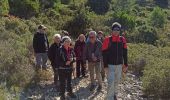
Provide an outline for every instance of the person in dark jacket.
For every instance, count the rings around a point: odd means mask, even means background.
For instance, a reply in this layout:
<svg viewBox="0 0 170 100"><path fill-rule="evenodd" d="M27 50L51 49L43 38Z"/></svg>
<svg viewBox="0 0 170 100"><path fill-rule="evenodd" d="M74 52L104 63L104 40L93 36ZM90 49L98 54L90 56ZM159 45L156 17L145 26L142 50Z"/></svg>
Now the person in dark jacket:
<svg viewBox="0 0 170 100"><path fill-rule="evenodd" d="M85 38L84 34L83 34L79 35L79 36L76 42L75 43L74 51L76 56L76 74L77 78L79 78L81 74L83 78L84 76L85 78L85 73L86 69L84 65L85 65L84 61L83 60L83 55L84 57L83 53L85 48L85 42L86 38Z"/></svg>
<svg viewBox="0 0 170 100"><path fill-rule="evenodd" d="M64 36L62 39L62 43L63 43L61 47L60 46L60 51L58 59L59 67L58 71L59 73L60 89L60 100L65 100L65 89L67 89L68 93L68 95L72 98L76 98L76 96L73 92L72 85L71 86L72 74L72 64L74 61L74 50L71 48L70 47L71 40L68 36Z"/></svg>
<svg viewBox="0 0 170 100"><path fill-rule="evenodd" d="M61 35L59 34L55 34L53 38L54 39L54 43L50 46L48 53L48 57L51 62L51 65L53 69L54 73L54 83L58 89L59 84L58 79L59 79L58 72L58 67L59 69L57 58L59 55L59 49L61 45Z"/></svg>
<svg viewBox="0 0 170 100"><path fill-rule="evenodd" d="M104 35L103 31L99 31L97 37L97 39L101 41L103 44L103 42L105 38L104 39ZM101 64L101 73L102 79L104 82L105 78L105 73L103 61L102 59Z"/></svg>
<svg viewBox="0 0 170 100"><path fill-rule="evenodd" d="M45 32L47 28L43 25L39 25L38 30L39 31L35 34L34 35L33 40L33 44L34 52L36 59L36 68L38 69L42 67L43 69L47 69L47 62L48 58L47 53L49 48L49 44L47 36Z"/></svg>
<svg viewBox="0 0 170 100"><path fill-rule="evenodd" d="M102 54L101 50L102 48L102 44L97 38L97 33L94 31L90 31L89 34L89 42L87 42L85 47L83 60L84 60L85 63L87 59L88 63L88 67L90 74L90 78L91 82L90 91L93 91L94 90L96 85L95 84L95 75L96 77L98 85L97 90L97 91L101 91L102 89L102 84L101 69L101 63L100 63L102 59Z"/></svg>
<svg viewBox="0 0 170 100"><path fill-rule="evenodd" d="M108 89L107 100L117 100L117 97L116 97L118 85L121 79L122 71L122 69L124 73L125 72L127 71L127 65L128 67L127 60L127 48L126 39L123 37L119 35L121 30L121 25L119 23L115 22L112 26L112 36L109 37L104 40L102 48L105 67L105 70L108 75Z"/></svg>

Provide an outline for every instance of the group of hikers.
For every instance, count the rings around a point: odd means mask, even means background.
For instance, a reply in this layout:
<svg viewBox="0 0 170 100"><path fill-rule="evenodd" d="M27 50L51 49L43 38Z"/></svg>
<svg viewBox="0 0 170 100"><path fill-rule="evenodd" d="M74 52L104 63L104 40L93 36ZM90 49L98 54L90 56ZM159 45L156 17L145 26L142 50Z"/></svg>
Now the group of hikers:
<svg viewBox="0 0 170 100"><path fill-rule="evenodd" d="M53 38L54 42L49 47L49 44L46 32L47 26L46 28L43 24L38 26L38 30L36 34L34 34L33 42L33 46L35 54L36 62L36 68L37 70L41 68L45 70L47 69L47 61L49 57L49 59L54 72L54 85L55 83L57 89L59 89L60 100L65 100L65 93L67 89L68 95L72 98L77 98L77 96L73 93L72 84L72 75L74 68L74 62L76 62L76 78L87 78L88 76L87 72L89 72L90 78L90 86L89 90L92 91L96 89L100 92L102 89L102 84L107 76L107 82L108 84L106 100L117 100L118 88L118 84L119 84L121 80L122 72L126 73L127 71L128 66L127 61L127 46L125 37L120 35L121 30L121 26L118 22L114 22L116 23L113 23L111 28L112 31L110 35L105 37L103 32L101 31L97 32L93 31L90 31L86 37L84 34L80 34L78 38L75 42L75 43L74 47L72 43L73 42L69 36L68 32L64 31L63 32L62 36L59 34L55 34ZM86 63L88 63L88 67L86 67Z"/></svg>

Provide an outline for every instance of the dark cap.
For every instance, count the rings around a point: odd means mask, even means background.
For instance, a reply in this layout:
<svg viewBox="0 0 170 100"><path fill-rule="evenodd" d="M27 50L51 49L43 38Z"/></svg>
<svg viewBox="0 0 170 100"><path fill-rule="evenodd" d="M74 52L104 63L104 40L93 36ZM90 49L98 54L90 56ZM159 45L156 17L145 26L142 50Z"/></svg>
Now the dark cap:
<svg viewBox="0 0 170 100"><path fill-rule="evenodd" d="M48 28L43 25L40 25L39 24L38 29L46 29Z"/></svg>

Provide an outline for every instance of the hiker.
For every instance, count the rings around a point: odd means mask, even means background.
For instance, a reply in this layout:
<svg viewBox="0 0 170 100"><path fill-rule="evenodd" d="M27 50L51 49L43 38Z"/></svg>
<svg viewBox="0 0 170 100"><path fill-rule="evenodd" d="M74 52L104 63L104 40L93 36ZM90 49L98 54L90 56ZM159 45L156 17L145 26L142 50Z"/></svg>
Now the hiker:
<svg viewBox="0 0 170 100"><path fill-rule="evenodd" d="M71 81L72 81L72 64L74 61L74 55L73 51L74 53L73 49L70 48L70 45L71 41L70 37L66 36L65 35L62 39L62 46L60 48L59 58L57 63L59 63L59 67L58 71L59 73L60 89L60 100L65 100L65 90L69 91L68 92L68 95L72 98L76 98L76 96L73 92Z"/></svg>
<svg viewBox="0 0 170 100"><path fill-rule="evenodd" d="M52 69L53 67L54 77L54 83L58 90L59 85L59 81L57 80L59 80L58 71L58 66L59 68L58 61L59 53L59 49L61 45L61 35L59 34L55 34L53 37L54 42L50 47L48 53L48 57L51 63Z"/></svg>
<svg viewBox="0 0 170 100"><path fill-rule="evenodd" d="M127 48L126 39L123 37L118 34L120 34L121 26L119 23L115 22L112 26L112 36L109 37L104 40L102 48L103 55L105 67L105 70L108 75L108 86L107 100L117 100L117 91L118 85L121 79L122 71L123 69L123 72L126 72L128 67L127 60Z"/></svg>
<svg viewBox="0 0 170 100"><path fill-rule="evenodd" d="M86 43L86 45L84 53L84 63L87 59L88 61L88 66L89 64L88 68L90 73L90 78L91 82L90 91L93 91L95 88L95 79L94 77L95 75L98 82L98 86L97 90L100 91L102 88L102 82L101 75L100 71L101 73L101 68L100 63L102 56L101 50L102 46L102 43L98 40L97 39L97 33L94 31L90 31L89 34L89 42Z"/></svg>
<svg viewBox="0 0 170 100"><path fill-rule="evenodd" d="M42 69L45 69L46 71L47 67L47 62L48 58L47 53L49 48L49 44L48 39L46 33L46 29L48 28L43 25L39 25L38 27L38 31L37 31L35 35L34 33L33 42L33 47L36 60L36 70L37 70L42 67Z"/></svg>
<svg viewBox="0 0 170 100"><path fill-rule="evenodd" d="M97 39L101 41L103 44L104 39L104 35L103 31L99 31L97 35Z"/></svg>
<svg viewBox="0 0 170 100"><path fill-rule="evenodd" d="M105 73L103 61L102 59L100 65L101 63L101 71L102 81L106 80L105 79ZM103 44L103 42L105 38L104 37L104 33L101 31L99 31L97 37L97 39L101 41Z"/></svg>
<svg viewBox="0 0 170 100"><path fill-rule="evenodd" d="M86 41L84 34L80 34L76 42L75 43L74 51L76 56L76 74L77 78L79 78L81 74L83 78L84 76L85 78L85 73L86 69L84 65L85 65L84 61L83 60L83 55L84 57L83 53L85 48L85 39Z"/></svg>

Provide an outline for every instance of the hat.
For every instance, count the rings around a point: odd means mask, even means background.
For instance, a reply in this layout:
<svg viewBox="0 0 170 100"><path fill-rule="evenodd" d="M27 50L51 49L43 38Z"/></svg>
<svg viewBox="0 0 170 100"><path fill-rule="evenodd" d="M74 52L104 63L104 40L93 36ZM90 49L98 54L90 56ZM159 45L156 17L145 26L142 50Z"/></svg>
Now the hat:
<svg viewBox="0 0 170 100"><path fill-rule="evenodd" d="M103 31L99 31L98 34L103 34Z"/></svg>
<svg viewBox="0 0 170 100"><path fill-rule="evenodd" d="M118 30L121 30L121 24L117 22L114 22L112 25L112 30L116 30L114 29Z"/></svg>
<svg viewBox="0 0 170 100"><path fill-rule="evenodd" d="M46 29L48 28L43 25L40 25L39 24L38 29Z"/></svg>

